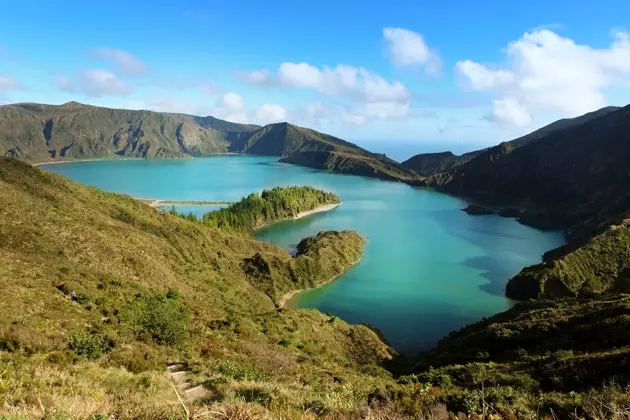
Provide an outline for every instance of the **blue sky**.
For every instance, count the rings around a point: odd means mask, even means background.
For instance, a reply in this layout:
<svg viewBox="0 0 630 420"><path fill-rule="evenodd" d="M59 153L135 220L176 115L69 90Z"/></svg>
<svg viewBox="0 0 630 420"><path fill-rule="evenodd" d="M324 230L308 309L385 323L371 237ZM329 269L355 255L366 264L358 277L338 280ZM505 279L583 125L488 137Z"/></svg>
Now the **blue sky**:
<svg viewBox="0 0 630 420"><path fill-rule="evenodd" d="M105 2L25 0L0 4L0 103L23 102L63 103L71 100L112 107L193 113L258 124L287 120L355 141L375 140L409 144L447 144L486 145L516 137L561 117L575 116L607 105L624 105L630 102L630 42L627 30L630 3L626 0L482 1L431 0L290 2L286 1L185 1L171 2L109 1Z"/></svg>

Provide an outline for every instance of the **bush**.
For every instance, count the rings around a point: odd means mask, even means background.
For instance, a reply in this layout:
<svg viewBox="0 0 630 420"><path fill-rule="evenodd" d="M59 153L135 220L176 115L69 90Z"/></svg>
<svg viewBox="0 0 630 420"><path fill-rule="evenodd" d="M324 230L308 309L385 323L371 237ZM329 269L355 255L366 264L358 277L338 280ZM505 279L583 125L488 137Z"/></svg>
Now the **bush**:
<svg viewBox="0 0 630 420"><path fill-rule="evenodd" d="M98 332L90 332L83 330L77 330L72 333L68 339L68 348L76 354L80 356L84 356L91 360L94 360L98 358L103 354L111 350L114 346L114 341L105 334Z"/></svg>
<svg viewBox="0 0 630 420"><path fill-rule="evenodd" d="M138 296L128 313L128 318L134 326L139 336L148 338L160 345L166 345L176 347L183 345L188 336L188 314L186 310L178 299L173 297L176 293L170 292L166 295ZM169 294L172 298L168 298Z"/></svg>

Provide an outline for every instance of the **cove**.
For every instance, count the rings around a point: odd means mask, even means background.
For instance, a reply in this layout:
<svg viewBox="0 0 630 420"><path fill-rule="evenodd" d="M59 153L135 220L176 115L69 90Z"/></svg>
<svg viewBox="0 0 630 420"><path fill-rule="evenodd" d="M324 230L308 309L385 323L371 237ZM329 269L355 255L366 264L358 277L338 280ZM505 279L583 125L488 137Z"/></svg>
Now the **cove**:
<svg viewBox="0 0 630 420"><path fill-rule="evenodd" d="M351 323L366 323L379 329L394 348L407 355L430 348L451 331L509 308L513 303L502 295L507 280L526 266L540 262L543 253L564 243L561 232L543 232L497 216L470 216L460 210L467 203L451 196L402 184L355 176L335 174L277 162L277 157L230 155L195 159L173 160L127 160L78 162L40 166L46 170L61 174L82 183L140 198L175 200L234 201L252 192L275 186L308 185L339 194L343 203L337 209L298 220L281 222L259 231L256 236L261 240L273 242L291 251L302 238L326 230L355 229L367 240L363 259L337 280L323 287L297 295L289 304L294 307L315 308L335 315ZM177 208L183 212L192 211L199 214L216 208Z"/></svg>

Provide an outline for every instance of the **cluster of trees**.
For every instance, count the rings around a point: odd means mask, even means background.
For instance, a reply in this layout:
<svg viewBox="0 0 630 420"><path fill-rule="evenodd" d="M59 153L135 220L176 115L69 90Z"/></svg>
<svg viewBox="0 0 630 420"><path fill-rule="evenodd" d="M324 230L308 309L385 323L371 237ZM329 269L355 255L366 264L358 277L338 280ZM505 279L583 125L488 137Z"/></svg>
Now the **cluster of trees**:
<svg viewBox="0 0 630 420"><path fill-rule="evenodd" d="M261 194L253 193L227 208L208 213L203 218L203 222L208 225L237 232L250 233L254 230L267 224L280 220L294 217L301 212L308 211L324 205L339 203L339 197L333 194L307 186L298 187L293 185L292 187L276 187L270 190L264 190Z"/></svg>

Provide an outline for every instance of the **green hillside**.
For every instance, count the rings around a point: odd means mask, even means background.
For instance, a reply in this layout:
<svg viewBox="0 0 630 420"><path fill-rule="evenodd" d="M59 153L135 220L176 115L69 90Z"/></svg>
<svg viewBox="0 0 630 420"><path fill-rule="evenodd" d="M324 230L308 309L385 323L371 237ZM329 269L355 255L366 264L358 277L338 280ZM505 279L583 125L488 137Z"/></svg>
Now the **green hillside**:
<svg viewBox="0 0 630 420"><path fill-rule="evenodd" d="M0 155L14 157L30 162L60 159L79 159L117 157L166 158L207 155L226 151L230 140L244 132L249 133L258 127L211 123L207 120L185 115L141 111L121 110L97 107L71 102L60 106L33 104L17 104L0 107Z"/></svg>
<svg viewBox="0 0 630 420"><path fill-rule="evenodd" d="M184 418L184 410L166 373L166 365L177 362L184 366L191 389L203 389L203 397L184 401L190 417L229 418L417 418L446 419L461 413L512 418L574 413L582 417L611 418L611 410L627 410L627 322L630 308L627 297L528 303L450 335L434 351L413 360L391 359L394 352L368 327L349 325L335 317L312 310L280 309L287 294L332 280L362 256L363 239L355 232L324 232L300 242L294 257L276 246L156 210L131 198L84 186L5 157L0 162L0 284L6 297L0 310L0 397L3 401L0 414L39 418Z"/></svg>
<svg viewBox="0 0 630 420"><path fill-rule="evenodd" d="M438 399L448 401L449 409L466 411L473 407L476 412L503 418L532 418L627 419L630 414L630 336L626 333L630 325L630 295L618 295L610 298L570 299L521 303L508 311L464 328L441 340L437 347L417 360L411 371L417 373L399 378L412 383L430 383L442 390L434 392Z"/></svg>
<svg viewBox="0 0 630 420"><path fill-rule="evenodd" d="M332 279L360 257L363 240L354 232L324 233L302 244L295 258L276 246L157 211L128 197L82 186L11 159L1 158L0 167L0 284L4 294L0 332L0 413L42 418L64 412L71 418L89 418L95 414L120 418L159 418L182 417L182 410L164 372L167 364L174 361L186 362L195 380L206 387L216 411L252 413L281 413L298 416L315 410L346 414L367 406L367 395L391 376L379 364L389 357L388 349L372 331L314 311L277 309L277 302L285 293ZM190 409L200 414L205 403L189 402ZM70 299L70 291L76 291L76 300Z"/></svg>

